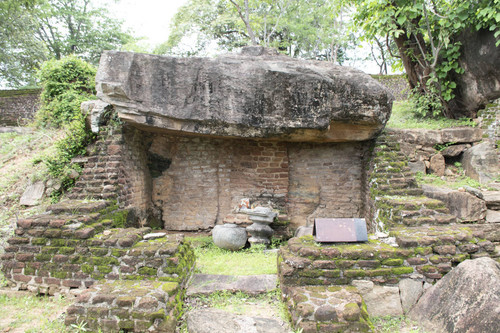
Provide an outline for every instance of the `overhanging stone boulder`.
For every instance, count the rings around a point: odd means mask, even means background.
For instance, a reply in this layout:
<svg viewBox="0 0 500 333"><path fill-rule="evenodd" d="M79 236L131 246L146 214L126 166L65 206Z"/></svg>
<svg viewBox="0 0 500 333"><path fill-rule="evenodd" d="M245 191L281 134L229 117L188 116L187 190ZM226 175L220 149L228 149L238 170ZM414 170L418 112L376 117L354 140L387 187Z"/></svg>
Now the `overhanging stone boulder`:
<svg viewBox="0 0 500 333"><path fill-rule="evenodd" d="M238 55L227 55L216 58L180 58L111 51L103 53L97 76L97 94L100 99L114 106L120 118L136 126L195 134L228 137L275 139L285 141L339 142L368 140L376 136L384 127L390 115L393 98L380 83L360 71L345 67L336 66L326 62L299 60L280 55L275 50L258 47L247 47Z"/></svg>

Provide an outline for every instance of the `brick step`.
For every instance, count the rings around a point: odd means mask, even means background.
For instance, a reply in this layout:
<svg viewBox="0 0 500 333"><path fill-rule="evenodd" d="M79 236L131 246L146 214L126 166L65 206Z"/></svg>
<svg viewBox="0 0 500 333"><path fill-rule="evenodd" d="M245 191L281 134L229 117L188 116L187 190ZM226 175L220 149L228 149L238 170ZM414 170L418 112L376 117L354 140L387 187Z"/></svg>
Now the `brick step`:
<svg viewBox="0 0 500 333"><path fill-rule="evenodd" d="M380 169L375 168L373 173L376 173L378 179L404 178L414 178L414 174L410 171L409 170L397 171L392 171L383 169L379 170Z"/></svg>
<svg viewBox="0 0 500 333"><path fill-rule="evenodd" d="M398 227L390 229L390 236L395 237L398 247L391 246L377 239L364 243L316 243L311 235L289 240L288 245L281 248L279 253L278 266L281 286L290 286L321 285L325 286L351 284L353 280L370 280L377 284L388 284L393 285L415 273L423 275L428 282L433 282L441 277L459 263L467 259L487 256L498 259L499 255L495 250L495 245L500 239L499 231L492 232L491 227L485 224L474 226L453 225L439 226Z"/></svg>

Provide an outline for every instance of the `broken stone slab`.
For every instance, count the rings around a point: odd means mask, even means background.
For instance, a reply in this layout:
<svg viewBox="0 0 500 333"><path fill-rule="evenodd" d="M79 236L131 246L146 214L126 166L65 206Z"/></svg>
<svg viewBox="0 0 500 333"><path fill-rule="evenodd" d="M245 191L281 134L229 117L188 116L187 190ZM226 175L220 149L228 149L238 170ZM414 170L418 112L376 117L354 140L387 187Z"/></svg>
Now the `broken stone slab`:
<svg viewBox="0 0 500 333"><path fill-rule="evenodd" d="M456 145L452 145L444 149L441 153L444 157L455 157L459 155L465 151L466 149L470 147L470 145L464 144L460 144Z"/></svg>
<svg viewBox="0 0 500 333"><path fill-rule="evenodd" d="M480 221L484 219L486 215L486 206L485 201L469 193L430 185L422 184L422 189L427 197L440 200L444 202L452 214L463 221Z"/></svg>
<svg viewBox="0 0 500 333"><path fill-rule="evenodd" d="M210 309L197 309L189 311L187 315L187 329L189 333L211 333L215 332L222 333L288 333L289 331L283 324L282 322L271 318L255 317L234 314L218 309L208 308Z"/></svg>
<svg viewBox="0 0 500 333"><path fill-rule="evenodd" d="M483 191L482 194L488 208L494 210L500 210L500 191Z"/></svg>
<svg viewBox="0 0 500 333"><path fill-rule="evenodd" d="M390 129L390 132L396 135L401 142L410 143L427 147L432 147L438 144L442 144L453 143L457 144L478 142L482 140L482 134L481 129L473 127L458 127L454 128L450 128L437 130L413 129Z"/></svg>
<svg viewBox="0 0 500 333"><path fill-rule="evenodd" d="M168 234L164 232L158 232L156 233L149 233L144 235L143 238L144 240L148 240L162 238L166 236Z"/></svg>
<svg viewBox="0 0 500 333"><path fill-rule="evenodd" d="M107 123L111 114L112 106L108 103L98 100L91 100L89 101L84 101L81 105L81 111L86 117L86 122L89 127L93 133L99 133L99 128Z"/></svg>
<svg viewBox="0 0 500 333"><path fill-rule="evenodd" d="M411 319L419 322L427 331L434 332L498 332L500 317L499 305L500 301L500 264L491 258L484 257L473 260L465 260L425 292L413 309L408 313Z"/></svg>
<svg viewBox="0 0 500 333"><path fill-rule="evenodd" d="M236 292L240 291L252 295L256 295L265 293L276 289L277 283L277 275L262 275L240 276L223 275L201 274L195 274L191 280L187 289L187 296L200 295L206 295L211 294L217 291L223 291Z"/></svg>
<svg viewBox="0 0 500 333"><path fill-rule="evenodd" d="M417 302L423 292L423 287L424 283L422 280L408 279L404 279L399 282L398 286L399 286L401 302L404 313L407 314L411 309Z"/></svg>
<svg viewBox="0 0 500 333"><path fill-rule="evenodd" d="M102 55L96 79L97 96L103 101L112 105L121 119L140 128L227 137L276 139L284 141L337 142L363 141L376 137L384 127L390 115L393 97L383 85L361 71L324 62L299 60L282 55L257 46L244 48L242 54L230 54L212 58L180 58L124 52L106 51Z"/></svg>
<svg viewBox="0 0 500 333"><path fill-rule="evenodd" d="M498 156L492 143L488 142L483 142L465 151L462 160L462 164L467 176L476 180L483 185L493 181L499 173L500 169L498 163Z"/></svg>
<svg viewBox="0 0 500 333"><path fill-rule="evenodd" d="M488 209L486 213L486 222L491 223L500 223L500 211Z"/></svg>
<svg viewBox="0 0 500 333"><path fill-rule="evenodd" d="M408 162L408 166L413 173L415 174L419 173L424 174L426 174L426 166L424 161L417 161L413 162Z"/></svg>
<svg viewBox="0 0 500 333"><path fill-rule="evenodd" d="M28 186L21 197L20 201L20 205L29 206L33 206L38 205L43 196L43 195L45 191L45 185L43 181L39 181L29 185Z"/></svg>
<svg viewBox="0 0 500 333"><path fill-rule="evenodd" d="M379 286L368 280L354 280L351 284L358 289L366 304L368 312L370 316L385 316L389 315L394 316L398 316L403 315L403 310L400 299L399 288L394 286Z"/></svg>

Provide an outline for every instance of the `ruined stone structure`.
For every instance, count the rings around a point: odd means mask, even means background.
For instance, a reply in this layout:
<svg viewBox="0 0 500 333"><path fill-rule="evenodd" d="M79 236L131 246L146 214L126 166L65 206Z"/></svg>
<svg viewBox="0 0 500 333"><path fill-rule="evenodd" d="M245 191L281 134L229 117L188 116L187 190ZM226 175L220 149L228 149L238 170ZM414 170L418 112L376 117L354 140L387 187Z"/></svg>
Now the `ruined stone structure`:
<svg viewBox="0 0 500 333"><path fill-rule="evenodd" d="M159 221L168 230L189 230L208 229L225 220L243 198L278 209L289 217L294 227L311 223L318 216L361 217L365 214L363 187L365 158L371 141L383 128L389 116L392 98L380 84L363 73L318 62L306 62L278 55L275 51L258 47L248 47L239 55L229 55L214 59L191 58L183 59L109 51L103 55L97 77L98 97L113 106L121 120L125 122L122 148L124 180L121 203L125 207L134 207L141 219ZM86 195L94 195L82 184L76 188Z"/></svg>

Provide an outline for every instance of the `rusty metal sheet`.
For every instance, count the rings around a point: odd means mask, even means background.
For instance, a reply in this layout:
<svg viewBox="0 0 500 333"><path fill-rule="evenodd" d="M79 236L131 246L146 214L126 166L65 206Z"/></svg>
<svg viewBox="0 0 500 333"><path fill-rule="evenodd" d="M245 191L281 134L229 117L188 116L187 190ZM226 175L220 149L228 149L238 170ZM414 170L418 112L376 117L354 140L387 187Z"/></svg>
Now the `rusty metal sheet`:
<svg viewBox="0 0 500 333"><path fill-rule="evenodd" d="M315 241L320 242L363 242L368 240L367 233L366 223L365 219L355 218L316 218L313 227L313 234Z"/></svg>

